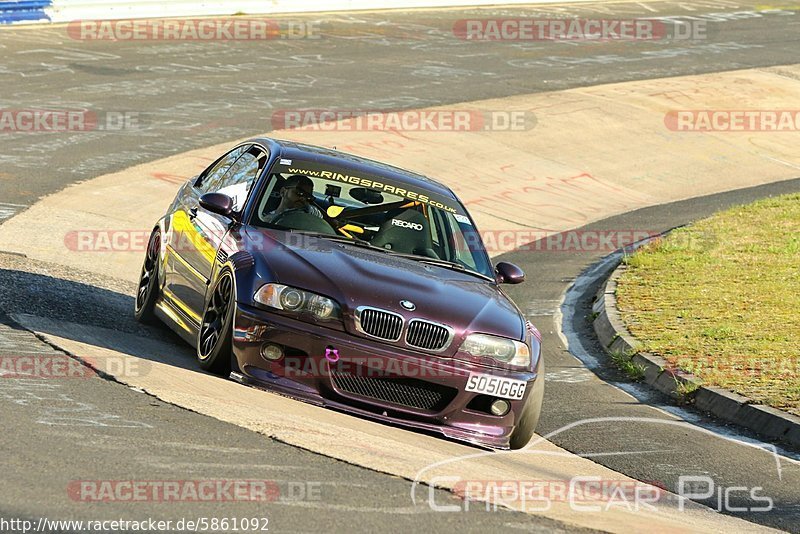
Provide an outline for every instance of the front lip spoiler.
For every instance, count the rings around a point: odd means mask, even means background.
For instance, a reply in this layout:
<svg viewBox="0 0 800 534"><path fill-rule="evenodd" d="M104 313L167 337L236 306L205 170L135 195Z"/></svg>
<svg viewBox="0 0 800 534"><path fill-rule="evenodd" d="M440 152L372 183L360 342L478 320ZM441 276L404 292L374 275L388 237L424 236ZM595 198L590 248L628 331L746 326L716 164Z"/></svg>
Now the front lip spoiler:
<svg viewBox="0 0 800 534"><path fill-rule="evenodd" d="M277 394L314 405L364 417L384 423L389 423L440 434L445 437L486 449L493 449L506 450L510 449L510 442L509 435L499 437L471 432L456 428L409 420L376 413L327 399L320 396L300 391L275 384L266 384L256 379L235 371L230 373L230 378L235 382L267 392Z"/></svg>

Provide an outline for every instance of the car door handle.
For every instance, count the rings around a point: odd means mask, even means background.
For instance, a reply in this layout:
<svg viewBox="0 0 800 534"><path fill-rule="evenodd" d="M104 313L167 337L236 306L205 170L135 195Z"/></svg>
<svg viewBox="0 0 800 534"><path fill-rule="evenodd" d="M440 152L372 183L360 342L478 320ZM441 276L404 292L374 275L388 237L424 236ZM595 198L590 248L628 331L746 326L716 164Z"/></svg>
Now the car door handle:
<svg viewBox="0 0 800 534"><path fill-rule="evenodd" d="M194 220L197 216L198 208L196 207L194 207L189 210L189 218L190 220Z"/></svg>

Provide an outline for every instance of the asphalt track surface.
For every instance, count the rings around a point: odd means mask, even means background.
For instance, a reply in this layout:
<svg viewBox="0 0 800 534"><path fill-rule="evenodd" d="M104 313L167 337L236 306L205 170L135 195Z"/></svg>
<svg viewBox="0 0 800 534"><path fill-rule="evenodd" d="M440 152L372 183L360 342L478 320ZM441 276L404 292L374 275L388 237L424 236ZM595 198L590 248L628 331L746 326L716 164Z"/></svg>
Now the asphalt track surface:
<svg viewBox="0 0 800 534"><path fill-rule="evenodd" d="M161 157L270 130L272 113L284 109L407 109L616 82L797 63L799 17L792 11L752 14L758 2L668 2L579 5L555 8L454 10L324 16L318 40L183 42L168 41L150 42L79 41L70 38L65 27L5 30L0 35L0 102L4 109L88 109L102 118L108 113L134 113L139 129L110 130L118 122L112 117L105 130L59 134L4 133L0 164L0 196L4 202L26 205L71 183ZM707 22L707 39L695 41L579 42L468 42L453 37L453 26L460 18L509 16L551 18L562 11L584 18L690 16ZM290 20L318 20L316 16L290 16Z"/></svg>
<svg viewBox="0 0 800 534"><path fill-rule="evenodd" d="M321 24L333 34L319 40L205 43L121 43L73 41L59 28L13 29L0 32L0 109L49 107L135 114L142 129L61 134L0 134L0 213L10 214L71 183L175 153L269 130L272 111L291 108L404 109L620 81L797 63L797 20L788 12L733 17L730 13L753 12L753 4L714 2L687 13L685 5L667 3L570 6L568 12L587 17L609 8L603 16L690 16L711 18L707 40L688 44L636 43L602 45L550 43L466 43L451 38L453 20L474 16L540 16L546 8L336 15ZM0 513L5 517L93 518L117 515L164 518L228 516L268 517L276 530L410 529L492 530L512 527L559 530L556 522L514 513L439 514L410 506L407 482L290 447L245 430L163 403L100 378L44 384L0 383L0 408L7 431L0 437L5 453ZM796 465L776 461L769 454L696 431L679 430L662 424L630 421L585 424L551 437L556 444L638 479L659 482L672 490L679 475L710 475L720 487L761 486L776 504L770 513L736 512L748 520L796 532L800 526L800 474ZM508 291L544 332L548 382L540 433L546 434L591 417L664 417L655 407L668 405L659 396L643 394L645 404L612 386L624 380L612 371L589 372L564 349L554 318L562 293L580 273L604 254L518 251L502 257L523 265L532 282ZM120 282L2 255L0 259L0 308L7 313L28 313L170 339L168 333L140 328L130 317L132 287ZM276 479L286 496L291 482L311 481L321 488L321 500L289 499L267 506L249 503L120 505L75 503L64 492L70 481L93 479L236 478ZM729 204L800 189L798 182L786 182L641 210L596 223L590 229L646 228L657 231L683 224ZM1 337L4 354L49 350L5 319ZM589 350L599 354L588 328L590 286L575 313L564 316L584 337Z"/></svg>

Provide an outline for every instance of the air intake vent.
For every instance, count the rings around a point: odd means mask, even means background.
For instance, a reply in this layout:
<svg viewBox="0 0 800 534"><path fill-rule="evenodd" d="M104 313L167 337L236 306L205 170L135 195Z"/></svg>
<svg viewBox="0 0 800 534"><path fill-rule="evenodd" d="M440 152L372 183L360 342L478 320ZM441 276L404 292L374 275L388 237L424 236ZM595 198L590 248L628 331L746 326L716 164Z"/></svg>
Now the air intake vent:
<svg viewBox="0 0 800 534"><path fill-rule="evenodd" d="M219 249L216 255L217 262L223 264L227 261L228 257L228 255L224 250L220 249Z"/></svg>
<svg viewBox="0 0 800 534"><path fill-rule="evenodd" d="M333 382L337 389L358 396L407 407L428 411L441 411L451 402L457 393L455 389L411 378L391 377L372 378L361 375L366 373L359 373L353 374L335 370L331 373Z"/></svg>
<svg viewBox="0 0 800 534"><path fill-rule="evenodd" d="M403 320L402 316L391 312L370 308L360 308L356 314L356 326L359 331L368 335L388 341L399 341L403 325Z"/></svg>
<svg viewBox="0 0 800 534"><path fill-rule="evenodd" d="M406 343L410 346L432 351L439 351L443 350L449 345L452 338L452 330L442 325L421 320L414 319L409 322L408 330L406 336Z"/></svg>

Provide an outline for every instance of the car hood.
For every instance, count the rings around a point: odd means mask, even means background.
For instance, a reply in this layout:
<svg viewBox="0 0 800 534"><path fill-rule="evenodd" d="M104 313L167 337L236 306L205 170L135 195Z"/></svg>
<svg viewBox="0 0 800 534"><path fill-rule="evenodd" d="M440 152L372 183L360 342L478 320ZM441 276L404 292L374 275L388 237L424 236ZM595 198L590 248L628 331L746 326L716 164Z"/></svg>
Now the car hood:
<svg viewBox="0 0 800 534"><path fill-rule="evenodd" d="M352 331L354 310L361 306L369 306L392 311L402 315L407 319L419 318L449 325L455 330L455 340L462 340L465 335L472 332L482 332L520 340L524 339L524 319L516 306L495 283L477 276L404 258L387 253L311 236L271 230L250 229L245 234L253 245L259 242L258 253L268 265L269 273L261 274L280 283L312 291L336 299L342 307L347 328ZM415 311L408 311L401 307L400 300L409 300L416 305ZM450 347L458 347L461 343L453 343Z"/></svg>

